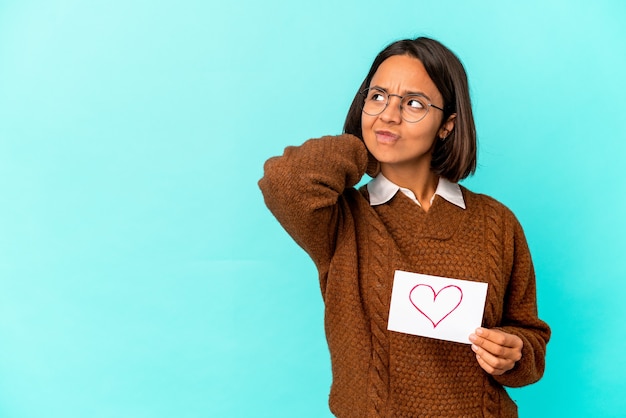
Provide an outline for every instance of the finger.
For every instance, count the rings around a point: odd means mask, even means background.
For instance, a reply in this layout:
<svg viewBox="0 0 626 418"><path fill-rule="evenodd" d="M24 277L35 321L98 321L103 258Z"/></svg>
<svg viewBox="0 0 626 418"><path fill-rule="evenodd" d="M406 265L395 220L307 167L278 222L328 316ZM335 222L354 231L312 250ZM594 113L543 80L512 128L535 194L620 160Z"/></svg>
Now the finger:
<svg viewBox="0 0 626 418"><path fill-rule="evenodd" d="M478 362L480 367L486 372L491 375L500 375L504 374L504 373L509 370L499 369L495 368L485 361L481 356L477 355L476 354L476 358Z"/></svg>
<svg viewBox="0 0 626 418"><path fill-rule="evenodd" d="M474 344L472 344L472 350L476 353L476 357L480 364L488 373L492 374L496 371L501 371L502 373L509 370L513 368L515 364L515 360L508 357L500 357L493 354Z"/></svg>
<svg viewBox="0 0 626 418"><path fill-rule="evenodd" d="M512 348L500 345L496 343L474 335L470 335L470 339L475 347L483 352L488 353L494 357L516 361L521 358L521 348Z"/></svg>
<svg viewBox="0 0 626 418"><path fill-rule="evenodd" d="M521 348L523 345L522 339L517 336L497 329L489 329L480 327L476 329L475 334L479 337L483 338L496 344L504 347L517 348Z"/></svg>

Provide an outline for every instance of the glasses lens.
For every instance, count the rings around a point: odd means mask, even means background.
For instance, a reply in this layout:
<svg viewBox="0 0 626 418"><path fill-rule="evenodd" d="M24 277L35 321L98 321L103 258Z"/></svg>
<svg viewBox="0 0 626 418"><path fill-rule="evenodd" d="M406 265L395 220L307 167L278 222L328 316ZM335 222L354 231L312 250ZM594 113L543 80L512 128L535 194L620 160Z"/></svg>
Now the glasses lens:
<svg viewBox="0 0 626 418"><path fill-rule="evenodd" d="M428 112L429 108L429 104L423 97L416 95L408 95L403 98L402 103L402 114L404 119L408 122L417 122L424 118Z"/></svg>
<svg viewBox="0 0 626 418"><path fill-rule="evenodd" d="M387 105L388 101L388 97L387 93L379 89L371 88L364 91L363 93L365 97L363 105L363 112L371 116L375 116L383 112Z"/></svg>
<svg viewBox="0 0 626 418"><path fill-rule="evenodd" d="M421 95L407 95L402 98L401 106L402 112L402 117L405 121L413 123L418 122L424 118L428 112L430 105ZM364 99L362 111L366 114L372 116L376 116L382 113L389 103L389 94L383 90L376 88L371 88L363 91Z"/></svg>

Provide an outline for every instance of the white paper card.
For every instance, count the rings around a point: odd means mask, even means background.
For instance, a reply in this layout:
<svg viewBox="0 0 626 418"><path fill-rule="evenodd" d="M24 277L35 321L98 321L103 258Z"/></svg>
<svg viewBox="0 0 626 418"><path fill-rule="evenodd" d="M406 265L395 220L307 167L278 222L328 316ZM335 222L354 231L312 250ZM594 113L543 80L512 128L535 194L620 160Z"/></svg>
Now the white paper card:
<svg viewBox="0 0 626 418"><path fill-rule="evenodd" d="M388 324L388 330L462 343L471 344L468 338L476 329L481 326L487 291L487 283L440 277L396 270L394 278Z"/></svg>

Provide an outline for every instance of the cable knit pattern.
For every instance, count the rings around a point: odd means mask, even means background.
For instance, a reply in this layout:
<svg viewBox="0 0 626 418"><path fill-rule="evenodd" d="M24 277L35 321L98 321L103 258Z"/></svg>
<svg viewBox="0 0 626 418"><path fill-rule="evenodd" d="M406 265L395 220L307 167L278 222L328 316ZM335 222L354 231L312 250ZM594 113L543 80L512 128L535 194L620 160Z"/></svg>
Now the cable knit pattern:
<svg viewBox="0 0 626 418"><path fill-rule="evenodd" d="M386 264L387 250L382 244L385 242L383 224L377 223L372 225L371 236L367 242L371 243L368 253L371 260L371 276L373 280L372 286L365 289L366 294L371 294L372 308L369 313L372 337L372 360L369 375L371 384L370 389L370 396L372 400L368 416L375 417L385 416L385 407L388 397L389 377L388 379L389 357L386 326L388 318L386 308L389 298L390 290L384 280L388 275L384 268Z"/></svg>
<svg viewBox="0 0 626 418"><path fill-rule="evenodd" d="M316 264L325 305L325 328L330 352L333 378L329 402L331 411L339 418L429 417L517 417L517 408L502 386L523 386L537 381L543 374L546 345L550 336L550 329L537 315L534 274L531 259L521 226L510 211L492 198L462 189L467 209L462 209L437 196L427 213L400 192L383 205L370 206L366 188L353 188L366 171L368 157L363 142L351 134L310 140L299 147L288 147L283 155L266 161L264 176L259 183L268 207L295 241L306 250ZM524 344L522 358L512 370L501 376L490 376L480 368L469 345L443 341L388 331L387 326L393 278L395 270L401 270L489 283L483 325L489 328L498 327L521 338Z"/></svg>

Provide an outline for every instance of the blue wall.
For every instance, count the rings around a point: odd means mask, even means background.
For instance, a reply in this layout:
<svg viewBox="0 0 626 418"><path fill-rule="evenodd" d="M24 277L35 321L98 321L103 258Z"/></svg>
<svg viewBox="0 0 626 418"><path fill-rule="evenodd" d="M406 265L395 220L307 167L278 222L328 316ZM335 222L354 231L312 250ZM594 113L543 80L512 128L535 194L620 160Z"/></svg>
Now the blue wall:
<svg viewBox="0 0 626 418"><path fill-rule="evenodd" d="M0 418L164 417L329 417L326 404L330 381L329 360L323 332L323 308L313 265L266 211L256 184L265 159L311 137L340 132L347 106L376 53L391 40L424 34L441 40L461 57L469 73L480 141L479 170L466 186L492 195L512 208L524 225L537 269L540 314L554 327L545 379L536 385L511 391L523 417L621 417L626 412L624 342L626 256L625 183L626 5L620 1L392 1L241 2L163 1L6 0L0 3Z"/></svg>

